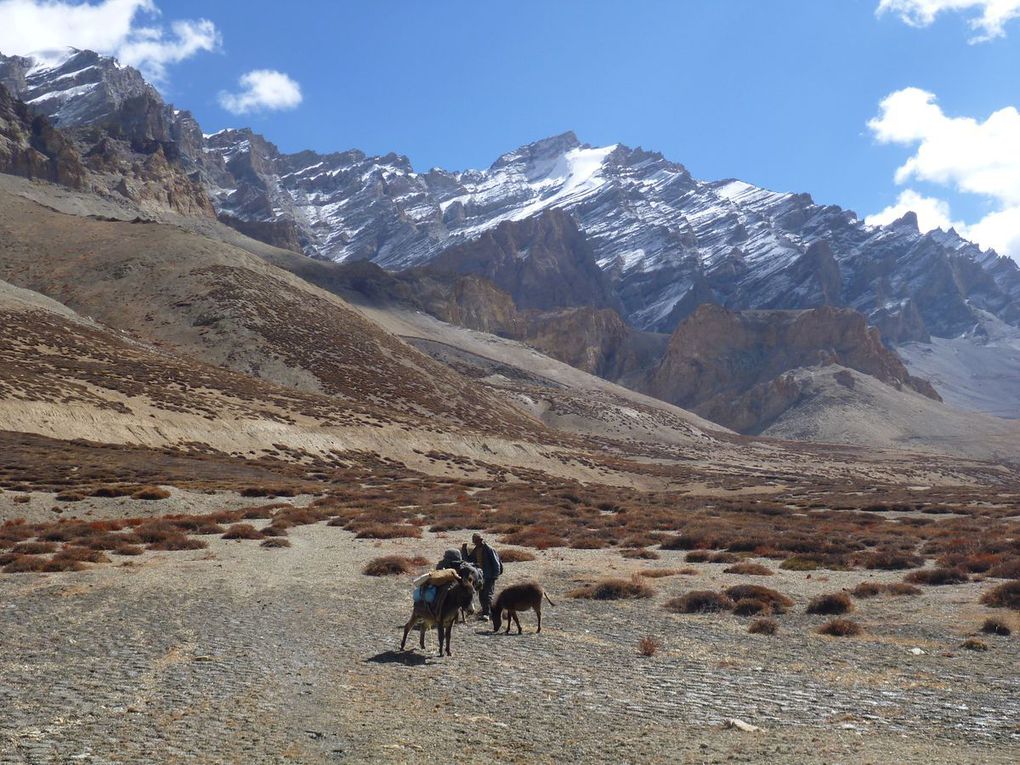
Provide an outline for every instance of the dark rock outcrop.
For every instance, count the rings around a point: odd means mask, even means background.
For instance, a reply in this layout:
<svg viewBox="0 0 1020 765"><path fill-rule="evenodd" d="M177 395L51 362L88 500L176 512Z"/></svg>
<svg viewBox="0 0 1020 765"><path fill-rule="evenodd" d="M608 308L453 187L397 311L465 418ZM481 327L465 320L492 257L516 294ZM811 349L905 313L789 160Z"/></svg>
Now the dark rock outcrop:
<svg viewBox="0 0 1020 765"><path fill-rule="evenodd" d="M785 373L804 367L835 365L863 372L895 388L909 389L936 400L941 400L929 382L910 376L900 358L883 344L878 330L869 327L862 315L852 310L828 307L798 311L758 311L734 312L716 305L703 305L677 328L658 367L649 376L645 390L659 398L693 410L710 419L743 432L756 432L796 401L800 394L796 381Z"/></svg>

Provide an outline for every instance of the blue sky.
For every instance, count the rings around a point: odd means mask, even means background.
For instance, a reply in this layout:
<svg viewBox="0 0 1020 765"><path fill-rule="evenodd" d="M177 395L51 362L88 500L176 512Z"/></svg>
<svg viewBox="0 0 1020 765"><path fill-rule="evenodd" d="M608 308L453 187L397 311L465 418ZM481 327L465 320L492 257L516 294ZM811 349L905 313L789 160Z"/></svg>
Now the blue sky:
<svg viewBox="0 0 1020 765"><path fill-rule="evenodd" d="M971 42L989 0L883 0L893 8L877 15L878 0L659 0L431 1L227 0L105 0L138 7L136 20L169 29L175 20L206 19L216 27L217 43L165 66L161 88L170 101L193 111L207 131L249 124L288 151L361 149L369 153L402 152L420 169L482 167L521 144L570 129L596 146L618 142L658 150L706 180L733 176L775 189L810 192L817 201L841 204L865 215L893 205L905 189L946 206L928 214L971 225L994 211L1016 209L1020 245L1020 202L1009 189L971 183L965 175L986 159L960 160L965 167L948 169L939 161L896 184L894 174L926 141L938 143L940 119L916 99L888 119L929 120L930 128L884 129L885 143L869 125L886 96L913 87L934 95L944 118L972 117L979 126L991 113L1020 104L1020 19L1005 19L993 40ZM253 70L278 70L300 86L301 102L284 101L289 108L234 115L223 109L222 91L238 89L238 78ZM944 142L937 148L955 159L962 149ZM1012 145L1012 120L1007 120L1006 148ZM953 2L967 6L962 11L940 10ZM0 0L0 16L6 4L33 0ZM994 171L1010 174L1016 165ZM971 137L983 144L980 129Z"/></svg>

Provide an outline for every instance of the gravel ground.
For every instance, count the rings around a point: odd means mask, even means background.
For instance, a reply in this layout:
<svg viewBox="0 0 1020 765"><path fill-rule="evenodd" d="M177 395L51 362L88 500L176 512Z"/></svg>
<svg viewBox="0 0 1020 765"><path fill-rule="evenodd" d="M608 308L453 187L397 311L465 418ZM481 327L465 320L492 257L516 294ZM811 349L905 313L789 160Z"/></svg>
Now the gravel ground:
<svg viewBox="0 0 1020 765"><path fill-rule="evenodd" d="M557 607L546 607L542 635L535 635L533 614L523 614L524 635L495 635L476 621L454 627L452 658L437 658L434 632L425 651L399 652L400 627L409 612L409 577L371 578L358 573L367 559L392 552L423 553L432 558L461 541L461 535L389 542L354 541L349 533L320 524L291 530L292 549L262 549L256 543L213 540L209 551L147 554L125 566L103 565L81 573L0 576L0 763L279 762L429 762L490 756L512 762L538 762L1015 763L1020 755L1020 640L983 635L991 650L979 653L958 648L991 611L975 604L986 583L927 589L922 597L861 600L853 617L867 629L861 638L827 639L812 632L825 618L803 614L808 598L868 579L898 581L899 574L780 572L768 578L722 574L723 565L698 564L699 575L656 579L654 599L595 603L566 597L577 582L652 566L684 566L679 552L647 565L599 551L547 551L534 562L509 564L501 585L533 576L545 583ZM662 609L665 599L690 589L712 589L747 582L766 584L794 597L798 606L779 618L780 633L773 638L746 634L748 619L731 616L679 616ZM651 659L636 654L643 635L659 637L663 648ZM751 733L725 726L734 717L765 729Z"/></svg>

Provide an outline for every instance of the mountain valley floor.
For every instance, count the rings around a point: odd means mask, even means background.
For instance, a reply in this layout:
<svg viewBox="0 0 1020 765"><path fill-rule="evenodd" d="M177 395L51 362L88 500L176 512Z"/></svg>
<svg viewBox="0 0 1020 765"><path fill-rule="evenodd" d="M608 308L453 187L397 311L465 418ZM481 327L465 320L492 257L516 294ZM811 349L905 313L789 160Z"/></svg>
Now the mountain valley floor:
<svg viewBox="0 0 1020 765"><path fill-rule="evenodd" d="M153 516L220 512L221 528L238 519L261 531L255 539L226 540L206 530L204 549L117 556L79 571L0 575L0 762L430 762L482 757L512 762L873 762L1008 763L1020 752L1019 614L978 604L1002 579L923 587L917 596L854 597L851 618L864 629L856 637L827 637L815 631L831 617L805 613L812 598L869 584L901 583L904 570L781 568L775 556L642 548L659 559L625 558L618 549L496 547L535 559L508 563L497 588L530 578L542 582L556 605L544 608L542 634L535 634L534 613L521 614L525 634L497 634L472 618L453 629L453 657L437 657L434 631L421 652L412 633L406 653L399 650L401 627L409 612L411 574L378 578L360 573L369 560L386 555L420 556L430 562L470 537L470 528L420 532L420 537L382 539L304 518L324 503L309 494L271 500L172 488L170 497L152 502L98 496L61 505L65 532L82 518L95 529L143 511ZM663 606L675 595L761 584L792 598L773 636L747 633L752 618L728 613L674 613ZM54 492L0 493L0 519L26 515L44 536ZM599 600L570 597L581 586L608 578L642 582L652 590L644 599ZM767 567L768 577L725 572L734 559ZM260 544L270 526L279 526L291 546L268 549ZM919 513L892 508L875 528L919 518ZM1015 634L1007 636L977 632L986 618L997 618ZM953 514L936 514L927 526L958 522ZM659 648L640 656L639 642L649 636ZM763 729L750 733L728 723L733 718ZM978 639L988 650L963 649L968 638ZM143 535L146 523L127 527ZM335 506L323 518L343 515Z"/></svg>

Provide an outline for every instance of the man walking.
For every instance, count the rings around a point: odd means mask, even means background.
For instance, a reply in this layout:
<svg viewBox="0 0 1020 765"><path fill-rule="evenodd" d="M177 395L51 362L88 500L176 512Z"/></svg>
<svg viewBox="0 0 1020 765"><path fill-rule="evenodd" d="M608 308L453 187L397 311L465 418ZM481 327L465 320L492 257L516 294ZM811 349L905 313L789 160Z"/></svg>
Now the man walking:
<svg viewBox="0 0 1020 765"><path fill-rule="evenodd" d="M462 545L461 555L464 560L475 564L481 569L484 579L483 587L479 595L481 610L480 620L488 621L490 613L492 598L496 581L503 572L503 566L498 555L494 549L485 542L480 534L475 533L472 538L474 548L469 551L466 544Z"/></svg>

